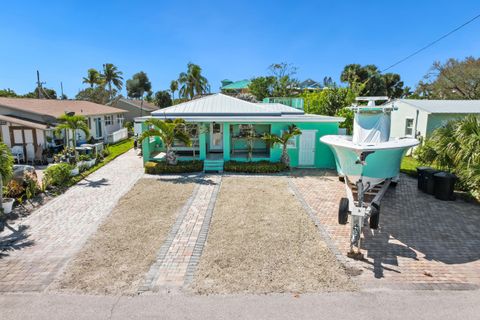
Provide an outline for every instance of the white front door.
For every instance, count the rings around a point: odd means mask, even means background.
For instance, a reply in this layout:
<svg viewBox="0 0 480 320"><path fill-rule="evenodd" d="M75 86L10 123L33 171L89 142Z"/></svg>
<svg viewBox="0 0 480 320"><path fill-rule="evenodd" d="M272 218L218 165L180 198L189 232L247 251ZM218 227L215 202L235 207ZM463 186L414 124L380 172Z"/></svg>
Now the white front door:
<svg viewBox="0 0 480 320"><path fill-rule="evenodd" d="M300 135L299 142L299 166L314 166L315 162L315 144L316 130L302 130L302 134Z"/></svg>
<svg viewBox="0 0 480 320"><path fill-rule="evenodd" d="M223 149L223 124L219 123L211 123L210 128L210 150L212 150L219 151Z"/></svg>

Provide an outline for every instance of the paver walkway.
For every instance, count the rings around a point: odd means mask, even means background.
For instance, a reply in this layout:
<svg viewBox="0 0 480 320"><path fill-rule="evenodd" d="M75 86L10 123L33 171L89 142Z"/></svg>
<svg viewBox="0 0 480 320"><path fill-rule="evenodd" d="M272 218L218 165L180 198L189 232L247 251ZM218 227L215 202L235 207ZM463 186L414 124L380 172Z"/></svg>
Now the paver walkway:
<svg viewBox="0 0 480 320"><path fill-rule="evenodd" d="M134 184L143 175L142 160L131 150L90 175L75 186L37 210L19 224L13 225L13 228L21 231L13 232L7 229L0 236L0 242L3 247L8 247L10 251L0 252L0 292L13 291L44 291L55 278L66 264L81 248L90 235L95 231L105 216L109 214L117 202Z"/></svg>
<svg viewBox="0 0 480 320"><path fill-rule="evenodd" d="M221 176L212 176L198 177L193 179L197 184L192 197L187 203L178 217L167 239L158 254L157 259L147 274L144 283L140 289L141 292L148 291L157 291L163 288L172 289L177 289L188 283L192 280L206 241L209 226L218 191L220 187Z"/></svg>
<svg viewBox="0 0 480 320"><path fill-rule="evenodd" d="M402 175L401 180L396 188L390 188L381 203L379 230L374 230L364 227L362 250L365 255L365 261L348 260L363 271L358 278L364 288L386 287L404 289L471 289L480 287L480 206L460 200L454 201L442 201L419 191L415 179ZM317 216L323 227L343 255L349 250L350 225L338 225L338 205L341 197L345 197L345 187L333 173L317 171L299 172L295 172L291 180L299 191L304 200Z"/></svg>

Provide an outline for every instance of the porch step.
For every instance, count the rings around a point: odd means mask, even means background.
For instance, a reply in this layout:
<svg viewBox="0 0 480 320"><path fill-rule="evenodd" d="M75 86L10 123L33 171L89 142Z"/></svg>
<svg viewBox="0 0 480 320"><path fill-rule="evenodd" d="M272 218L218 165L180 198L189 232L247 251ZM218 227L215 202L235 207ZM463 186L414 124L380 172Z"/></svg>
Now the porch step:
<svg viewBox="0 0 480 320"><path fill-rule="evenodd" d="M205 161L204 159L204 172L210 171L219 172L223 172L224 166L224 160L210 160L206 159Z"/></svg>

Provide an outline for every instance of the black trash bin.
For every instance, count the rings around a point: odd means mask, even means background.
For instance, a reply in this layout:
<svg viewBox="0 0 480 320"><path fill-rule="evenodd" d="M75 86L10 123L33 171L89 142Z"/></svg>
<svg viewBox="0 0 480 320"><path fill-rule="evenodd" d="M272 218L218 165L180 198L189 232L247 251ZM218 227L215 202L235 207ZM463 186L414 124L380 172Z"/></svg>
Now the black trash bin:
<svg viewBox="0 0 480 320"><path fill-rule="evenodd" d="M441 172L434 174L434 192L435 198L446 201L455 200L454 195L454 186L457 179L456 175L450 173L444 172Z"/></svg>
<svg viewBox="0 0 480 320"><path fill-rule="evenodd" d="M434 185L435 187L434 175L440 172L439 170L433 169L432 168L424 170L422 177L423 177L423 181L424 187L423 191L427 193L427 194L434 195Z"/></svg>
<svg viewBox="0 0 480 320"><path fill-rule="evenodd" d="M425 185L425 181L423 177L424 171L428 169L433 169L430 167L417 167L417 185L419 190L425 191L426 187Z"/></svg>

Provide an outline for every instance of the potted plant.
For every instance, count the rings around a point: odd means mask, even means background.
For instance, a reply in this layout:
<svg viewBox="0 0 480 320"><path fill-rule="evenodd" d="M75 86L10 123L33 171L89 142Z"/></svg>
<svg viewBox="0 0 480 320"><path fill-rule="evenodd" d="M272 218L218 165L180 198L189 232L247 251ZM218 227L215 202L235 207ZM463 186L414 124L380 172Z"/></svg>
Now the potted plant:
<svg viewBox="0 0 480 320"><path fill-rule="evenodd" d="M88 166L90 166L89 161L90 161L90 157L87 155L83 154L78 157L77 167L81 167L85 165Z"/></svg>
<svg viewBox="0 0 480 320"><path fill-rule="evenodd" d="M89 167L93 167L96 163L96 158L93 153L89 155Z"/></svg>
<svg viewBox="0 0 480 320"><path fill-rule="evenodd" d="M53 163L54 161L54 152L52 148L50 147L49 147L43 151L45 157L47 162L49 163Z"/></svg>

